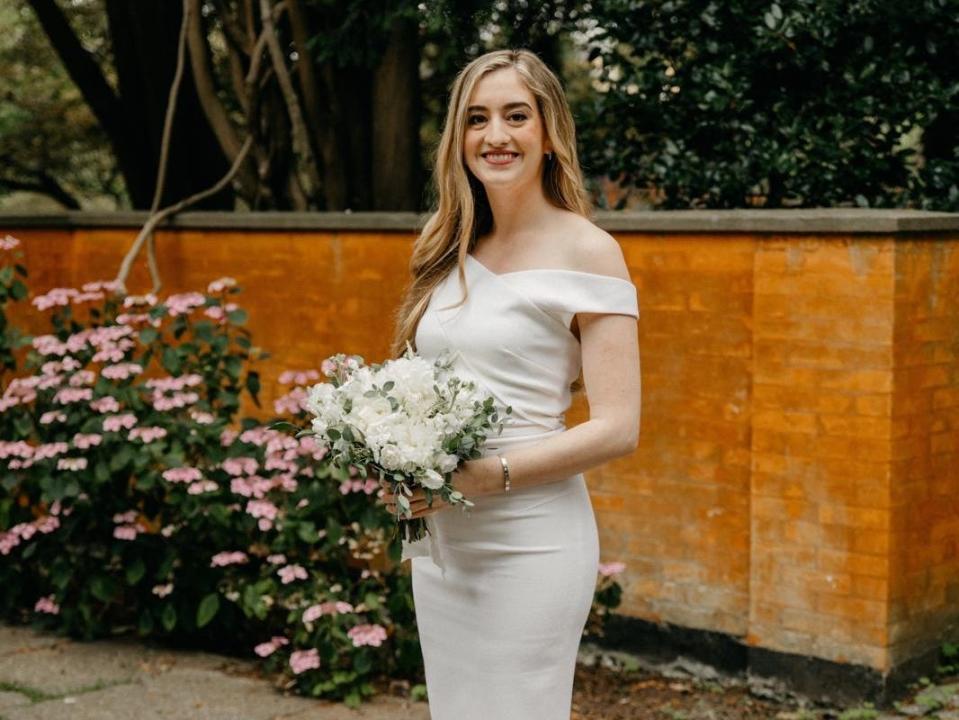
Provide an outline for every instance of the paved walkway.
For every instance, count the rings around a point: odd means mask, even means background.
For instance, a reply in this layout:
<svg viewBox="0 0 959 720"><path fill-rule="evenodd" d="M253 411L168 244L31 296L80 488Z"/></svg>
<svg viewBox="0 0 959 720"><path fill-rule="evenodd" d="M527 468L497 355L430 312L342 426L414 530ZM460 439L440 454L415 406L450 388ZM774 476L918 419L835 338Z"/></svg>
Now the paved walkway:
<svg viewBox="0 0 959 720"><path fill-rule="evenodd" d="M269 679L258 675L257 662L201 652L148 648L133 638L79 642L25 628L0 624L0 720L400 720L430 720L427 704L394 697L379 697L354 711L339 703L283 694Z"/></svg>

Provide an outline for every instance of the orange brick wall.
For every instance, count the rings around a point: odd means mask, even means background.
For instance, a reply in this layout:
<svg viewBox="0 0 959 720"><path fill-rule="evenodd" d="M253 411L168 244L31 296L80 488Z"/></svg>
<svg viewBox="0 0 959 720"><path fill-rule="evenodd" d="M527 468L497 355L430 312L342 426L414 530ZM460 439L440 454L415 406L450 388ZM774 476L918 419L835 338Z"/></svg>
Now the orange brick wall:
<svg viewBox="0 0 959 720"><path fill-rule="evenodd" d="M959 236L715 234L616 232L639 293L643 405L641 441L636 453L588 474L605 559L625 561L623 614L729 634L753 646L868 666L882 672L937 645L959 607ZM229 231L220 229L163 231L157 238L164 292L196 290L223 274L238 278L255 343L275 354L262 368L266 407L283 390L273 381L283 369L316 367L320 360L337 351L356 352L375 362L386 356L393 310L403 290L412 232ZM134 230L1 230L23 239L33 292L113 277ZM586 419L586 402L577 396L567 421L571 425ZM129 284L135 292L148 288L142 261Z"/></svg>
<svg viewBox="0 0 959 720"><path fill-rule="evenodd" d="M890 566L889 607L889 650L892 663L898 663L922 651L926 638L934 637L959 624L959 246L929 238L918 238L896 243L894 357L891 439L891 517L888 538Z"/></svg>
<svg viewBox="0 0 959 720"><path fill-rule="evenodd" d="M760 238L755 251L751 509L751 573L748 642L762 647L886 669L889 528L890 448L895 241L885 237L825 238L791 236Z"/></svg>

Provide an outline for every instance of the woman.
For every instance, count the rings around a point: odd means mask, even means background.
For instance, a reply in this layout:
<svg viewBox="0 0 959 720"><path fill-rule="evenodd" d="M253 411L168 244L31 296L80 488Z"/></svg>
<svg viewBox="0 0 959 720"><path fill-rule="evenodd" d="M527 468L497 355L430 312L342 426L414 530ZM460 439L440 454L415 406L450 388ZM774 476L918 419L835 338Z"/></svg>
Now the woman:
<svg viewBox="0 0 959 720"><path fill-rule="evenodd" d="M467 65L455 80L436 160L437 207L413 247L410 288L398 312L392 355L399 356L408 340L422 357L432 358L449 347L459 352L454 371L494 396L499 407L513 407L503 434L487 439L482 457L463 463L452 483L476 504L468 513L437 503L428 508L421 490L410 499L414 517L425 517L431 535L403 547L403 559L411 559L412 585L432 720L569 720L576 655L594 593L599 559L596 524L582 472L634 451L638 440L640 413L637 294L617 241L588 220L590 211L577 158L574 125L561 85L553 73L531 52L504 50L487 53ZM581 369L589 402L589 420L568 430L562 420ZM395 497L387 492L382 501L395 513Z"/></svg>

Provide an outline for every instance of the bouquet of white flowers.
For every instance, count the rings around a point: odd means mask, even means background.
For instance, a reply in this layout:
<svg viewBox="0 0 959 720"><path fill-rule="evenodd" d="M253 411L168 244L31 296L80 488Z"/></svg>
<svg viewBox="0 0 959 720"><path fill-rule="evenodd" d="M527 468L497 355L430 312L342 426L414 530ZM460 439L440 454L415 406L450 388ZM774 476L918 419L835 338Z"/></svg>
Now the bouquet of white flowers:
<svg viewBox="0 0 959 720"><path fill-rule="evenodd" d="M324 361L321 371L331 380L309 387L306 406L314 416L311 429L302 431L298 435L309 434L328 447L332 461L344 467L352 464L391 482L397 502L397 519L407 541L416 541L429 532L423 518L412 518L408 498L418 486L423 488L429 505L437 495L451 505L459 505L466 513L473 503L451 484L451 477L461 461L481 456L480 445L494 431L502 433L503 421L492 397L481 394L474 383L455 376L451 371L453 359L448 350L433 362L416 355L408 343L403 357L367 366L361 356L337 354ZM505 407L505 415L512 412L512 407Z"/></svg>

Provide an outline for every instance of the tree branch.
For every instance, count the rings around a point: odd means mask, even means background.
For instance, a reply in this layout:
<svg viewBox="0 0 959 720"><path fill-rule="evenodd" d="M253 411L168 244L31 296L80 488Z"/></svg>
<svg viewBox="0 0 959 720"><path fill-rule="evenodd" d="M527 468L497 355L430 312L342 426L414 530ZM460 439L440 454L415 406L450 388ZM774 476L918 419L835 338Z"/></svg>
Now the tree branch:
<svg viewBox="0 0 959 720"><path fill-rule="evenodd" d="M51 43L69 75L80 91L104 131L112 138L123 136L121 102L105 78L93 55L85 50L60 9L53 0L28 0Z"/></svg>
<svg viewBox="0 0 959 720"><path fill-rule="evenodd" d="M278 41L269 0L260 0L261 18L265 37L274 70L288 111L291 127L294 152L296 165L301 168L300 181L307 199L315 199L320 183L301 107L287 69L284 55ZM296 208L305 211L308 207Z"/></svg>
<svg viewBox="0 0 959 720"><path fill-rule="evenodd" d="M126 292L125 283L131 269L133 261L147 238L158 224L170 216L181 211L191 205L219 192L230 182L239 169L253 145L252 135L247 137L231 168L216 184L205 190L195 194L161 210L150 217L144 225L122 263L116 279L118 286L117 293L122 294Z"/></svg>
<svg viewBox="0 0 959 720"><path fill-rule="evenodd" d="M198 98L220 147L227 159L231 161L235 158L241 145L238 135L217 96L205 40L203 35L199 0L186 0L184 13L189 16L189 27L187 37L193 75ZM237 175L244 195L251 198L256 186L255 173L249 165L244 165ZM248 108L247 98L241 98L241 104Z"/></svg>

